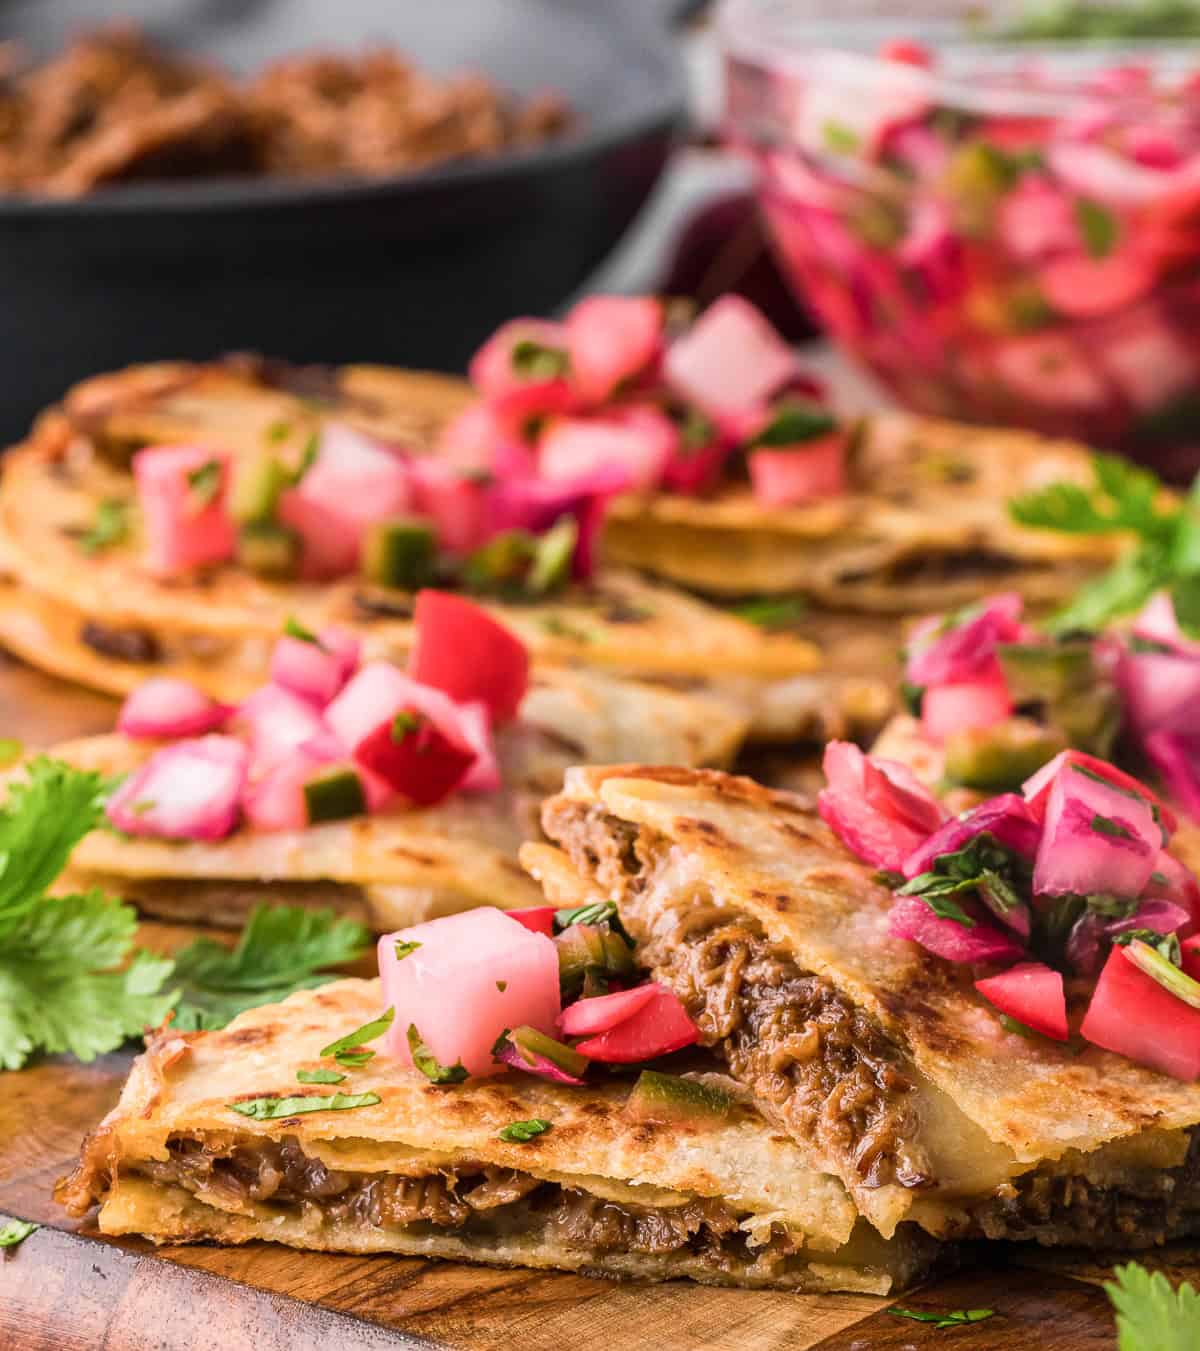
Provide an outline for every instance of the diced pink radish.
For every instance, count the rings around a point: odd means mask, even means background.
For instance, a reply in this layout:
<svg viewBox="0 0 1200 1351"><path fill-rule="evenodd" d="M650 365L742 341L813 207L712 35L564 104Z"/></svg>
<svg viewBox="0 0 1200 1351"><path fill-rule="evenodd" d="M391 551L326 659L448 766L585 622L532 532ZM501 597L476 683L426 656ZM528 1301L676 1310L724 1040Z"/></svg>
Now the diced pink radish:
<svg viewBox="0 0 1200 1351"><path fill-rule="evenodd" d="M1006 385L1011 393L1047 408L1069 410L1099 410L1107 405L1108 391L1103 379L1096 373L1067 334L1062 332L1049 332L1033 336L1007 339L995 345L992 363L995 375Z"/></svg>
<svg viewBox="0 0 1200 1351"><path fill-rule="evenodd" d="M904 163L914 170L918 178L926 181L941 177L949 161L949 147L947 141L920 121L902 125L893 129L887 139L884 149L887 155Z"/></svg>
<svg viewBox="0 0 1200 1351"><path fill-rule="evenodd" d="M1176 903L1165 899L1145 899L1139 905L1137 910L1130 916L1112 921L1106 925L1107 932L1111 935L1142 929L1165 935L1176 933L1190 923L1191 911Z"/></svg>
<svg viewBox="0 0 1200 1351"><path fill-rule="evenodd" d="M276 643L270 659L270 676L273 683L313 702L321 708L339 692L357 667L359 642L351 637L338 651L337 646L327 647L323 639L315 642L284 634Z"/></svg>
<svg viewBox="0 0 1200 1351"><path fill-rule="evenodd" d="M1094 1044L1191 1084L1200 1078L1200 1011L1178 998L1128 960L1124 947L1113 947L1094 992L1080 1031L1083 1037Z"/></svg>
<svg viewBox="0 0 1200 1351"><path fill-rule="evenodd" d="M638 1063L674 1052L699 1041L699 1030L689 1017L677 995L663 985L653 985L653 996L638 1010L615 1026L577 1044L575 1048L579 1053L602 1063Z"/></svg>
<svg viewBox="0 0 1200 1351"><path fill-rule="evenodd" d="M294 491L303 502L314 505L326 514L342 540L353 539L356 552L366 528L373 523L409 511L413 503L413 492L408 464L402 455L389 447L343 424L327 423L322 432L317 458Z"/></svg>
<svg viewBox="0 0 1200 1351"><path fill-rule="evenodd" d="M533 318L519 318L502 325L474 356L469 364L469 376L473 385L491 404L494 412L511 426L529 417L568 413L576 405L577 397L568 377L569 349L565 325ZM532 344L544 350L551 362L558 358L564 369L560 372L522 371L519 355L523 344Z"/></svg>
<svg viewBox="0 0 1200 1351"><path fill-rule="evenodd" d="M681 443L674 456L665 467L662 476L662 484L666 491L683 494L699 494L712 488L718 480L722 469L731 452L731 447L715 434L709 444L696 449L685 448Z"/></svg>
<svg viewBox="0 0 1200 1351"><path fill-rule="evenodd" d="M1193 822L1200 822L1200 745L1178 733L1160 730L1147 735L1143 742L1143 749L1161 776L1171 797Z"/></svg>
<svg viewBox="0 0 1200 1351"><path fill-rule="evenodd" d="M1094 334L1097 358L1127 400L1142 413L1152 413L1195 384L1200 365L1192 348L1175 334L1164 316L1152 305L1115 319Z"/></svg>
<svg viewBox="0 0 1200 1351"><path fill-rule="evenodd" d="M422 807L431 806L444 800L461 784L474 759L473 752L465 745L447 738L433 722L414 709L403 709L398 717L382 723L356 746L354 756L357 764L377 775L412 805Z"/></svg>
<svg viewBox="0 0 1200 1351"><path fill-rule="evenodd" d="M676 393L714 417L736 413L768 400L797 370L797 361L791 349L757 309L738 295L729 294L716 301L702 314L689 331L671 343L664 360L665 376Z"/></svg>
<svg viewBox="0 0 1200 1351"><path fill-rule="evenodd" d="M499 791L502 786L502 778L493 735L493 724L487 708L481 701L460 705L460 719L458 729L475 757L460 785L462 792L482 793Z"/></svg>
<svg viewBox="0 0 1200 1351"><path fill-rule="evenodd" d="M847 64L840 76L806 82L790 130L800 147L821 161L830 158L829 127L836 126L846 140L845 156L875 161L898 128L923 120L930 113L930 82L928 72L901 62L864 61L855 67Z"/></svg>
<svg viewBox="0 0 1200 1351"><path fill-rule="evenodd" d="M1002 845L1015 851L1030 861L1035 858L1041 835L1041 824L1035 820L1024 800L1015 794L1002 794L965 813L946 822L908 857L900 870L906 878L911 879L931 869L939 856L957 852L980 833L989 833Z"/></svg>
<svg viewBox="0 0 1200 1351"><path fill-rule="evenodd" d="M504 912L510 917L536 933L542 933L549 937L554 937L554 919L556 912L556 906L541 906L508 911Z"/></svg>
<svg viewBox="0 0 1200 1351"><path fill-rule="evenodd" d="M217 702L205 693L185 680L169 677L156 677L142 683L124 701L117 722L117 730L133 738L172 738L196 736L216 730L226 722L233 711L231 707Z"/></svg>
<svg viewBox="0 0 1200 1351"><path fill-rule="evenodd" d="M854 854L876 866L898 871L906 859L944 819L944 810L904 767L887 760L872 761L870 797L867 788L868 760L853 743L831 742L826 746L823 767L829 786L818 795L818 808L823 819Z"/></svg>
<svg viewBox="0 0 1200 1351"><path fill-rule="evenodd" d="M838 838L859 858L877 867L898 871L904 860L924 840L924 835L906 823L887 817L870 806L861 796L826 787L818 794L818 809L822 818Z"/></svg>
<svg viewBox="0 0 1200 1351"><path fill-rule="evenodd" d="M507 424L484 399L469 406L443 426L437 437L435 458L463 471L485 472L490 469L496 449L506 440L509 430Z"/></svg>
<svg viewBox="0 0 1200 1351"><path fill-rule="evenodd" d="M1093 258L1083 255L1056 258L1045 263L1038 272L1039 287L1048 302L1056 311L1072 318L1094 318L1115 313L1150 293L1157 281L1157 270L1154 264L1132 249L1127 248L1102 258Z"/></svg>
<svg viewBox="0 0 1200 1351"><path fill-rule="evenodd" d="M348 526L344 518L325 504L302 495L297 488L285 490L280 496L277 512L280 523L295 531L301 542L301 577L306 580L330 580L353 572L358 564L361 541L359 533Z"/></svg>
<svg viewBox="0 0 1200 1351"><path fill-rule="evenodd" d="M309 824L304 785L325 767L345 759L339 747L330 744L333 738L318 738L291 752L276 762L265 774L248 784L243 794L243 810L247 826L265 832L302 830Z"/></svg>
<svg viewBox="0 0 1200 1351"><path fill-rule="evenodd" d="M926 689L921 702L921 723L924 734L933 742L941 744L949 737L964 730L992 726L1012 716L1013 706L1007 684L1002 674L975 681L940 685Z"/></svg>
<svg viewBox="0 0 1200 1351"><path fill-rule="evenodd" d="M1085 895L1107 892L1122 897L1138 897L1148 881L1161 845L1161 832L1146 802L1091 776L1068 770L1054 778L1047 801L1043 832L1035 864L1033 883L1036 895Z"/></svg>
<svg viewBox="0 0 1200 1351"><path fill-rule="evenodd" d="M1035 819L1044 820L1050 789L1060 773L1081 769L1085 775L1097 776L1112 785L1142 799L1156 810L1164 828L1169 835L1177 829L1177 819L1168 806L1145 784L1106 761L1077 749L1069 749L1059 753L1025 782L1021 789Z"/></svg>
<svg viewBox="0 0 1200 1351"><path fill-rule="evenodd" d="M606 1032L627 1020L657 996L661 987L651 983L604 995L579 1000L565 1008L558 1019L558 1030L564 1035L574 1037L595 1035Z"/></svg>
<svg viewBox="0 0 1200 1351"><path fill-rule="evenodd" d="M953 920L938 917L924 900L917 897L897 897L889 911L888 928L892 937L915 942L934 954L952 962L969 963L1001 963L1019 961L1026 951L1013 935L984 920L976 919L972 928Z"/></svg>
<svg viewBox="0 0 1200 1351"><path fill-rule="evenodd" d="M1186 152L1180 138L1172 129L1165 126L1136 125L1126 128L1124 135L1124 148L1129 157L1139 164L1149 168L1170 171L1180 168L1186 158Z"/></svg>
<svg viewBox="0 0 1200 1351"><path fill-rule="evenodd" d="M1072 191L1116 209L1147 207L1186 186L1194 185L1200 170L1200 164L1194 161L1178 172L1168 173L1141 165L1102 144L1081 142L1050 143L1046 153L1050 168Z"/></svg>
<svg viewBox="0 0 1200 1351"><path fill-rule="evenodd" d="M490 470L494 483L503 486L515 481L535 481L538 473L536 451L524 438L509 436L497 444L493 452Z"/></svg>
<svg viewBox="0 0 1200 1351"><path fill-rule="evenodd" d="M863 794L869 804L886 815L905 822L918 830L930 832L939 830L945 820L945 810L909 768L901 762L879 756L868 756L863 759L862 770Z"/></svg>
<svg viewBox="0 0 1200 1351"><path fill-rule="evenodd" d="M128 777L109 800L105 811L112 824L128 835L213 842L229 835L238 824L240 799L248 767L247 749L233 737L212 735L165 746Z"/></svg>
<svg viewBox="0 0 1200 1351"><path fill-rule="evenodd" d="M919 274L929 296L938 303L954 302L963 296L968 280L962 242L956 230L948 207L940 201L929 199L920 202L912 212L908 232L897 248L897 255L902 263Z"/></svg>
<svg viewBox="0 0 1200 1351"><path fill-rule="evenodd" d="M545 1055L516 1045L510 1038L506 1038L494 1052L495 1058L505 1066L555 1082L578 1086L586 1083L583 1078L571 1074Z"/></svg>
<svg viewBox="0 0 1200 1351"><path fill-rule="evenodd" d="M456 466L431 456L414 458L409 465L413 487L415 511L433 521L440 546L450 553L461 556L472 552L485 542L488 536L487 484L479 474L464 472Z"/></svg>
<svg viewBox="0 0 1200 1351"><path fill-rule="evenodd" d="M912 684L925 687L993 679L1000 674L995 655L998 644L1019 641L1023 635L1023 600L1019 594L1009 592L991 596L969 617L942 633L944 621L939 615L923 621L914 628L909 641L905 677Z"/></svg>
<svg viewBox="0 0 1200 1351"><path fill-rule="evenodd" d="M764 506L798 505L842 494L846 489L845 455L847 434L839 432L790 448L756 449L746 457L755 499Z"/></svg>
<svg viewBox="0 0 1200 1351"><path fill-rule="evenodd" d="M234 716L235 726L246 736L252 759L257 769L267 769L326 730L320 713L311 701L279 685L267 684L256 691L239 705Z"/></svg>
<svg viewBox="0 0 1200 1351"><path fill-rule="evenodd" d="M1187 913L1188 919L1179 929L1181 937L1188 936L1200 928L1200 883L1192 872L1164 849L1159 853L1149 882L1143 893L1143 900L1158 899L1166 900L1178 906Z"/></svg>
<svg viewBox="0 0 1200 1351"><path fill-rule="evenodd" d="M479 704L460 704L442 691L415 680L387 662L374 662L363 667L326 709L324 718L342 744L355 754L381 726L389 727L398 713L413 709L427 718L449 742L483 761L486 768L479 771L488 785L497 786L499 778L486 713ZM459 787L484 790L479 776L471 783L472 765Z"/></svg>
<svg viewBox="0 0 1200 1351"><path fill-rule="evenodd" d="M440 1064L448 1068L460 1062L472 1076L494 1075L504 1068L493 1060L492 1047L506 1030L527 1025L553 1037L560 1008L558 953L553 942L543 934L536 934L500 910L484 907L387 934L378 941L378 959L385 1007L394 1008L394 1019L384 1039L384 1050L405 1065L413 1064L408 1043L408 1028L415 1026L422 1041ZM419 945L398 956L397 944Z"/></svg>
<svg viewBox="0 0 1200 1351"><path fill-rule="evenodd" d="M478 605L464 597L427 588L417 596L414 618L415 638L410 660L412 678L447 693L460 704L483 703L492 722L499 726L515 717L528 688L530 660L528 649L520 638Z"/></svg>
<svg viewBox="0 0 1200 1351"><path fill-rule="evenodd" d="M132 462L141 514L145 567L157 576L171 576L199 566L225 561L234 555L237 533L224 505L230 473L227 455L199 446L156 446L135 453Z"/></svg>
<svg viewBox="0 0 1200 1351"><path fill-rule="evenodd" d="M1066 1002L1062 975L1045 964L1034 962L1023 962L1002 973L975 982L975 987L996 1007L1025 1026L1057 1041L1066 1041L1069 1036Z"/></svg>
<svg viewBox="0 0 1200 1351"><path fill-rule="evenodd" d="M1080 243L1079 228L1074 205L1070 197L1041 175L1025 175L1000 204L998 219L999 232L1004 245L1012 255L1023 262L1037 262L1054 255L1078 250Z"/></svg>
<svg viewBox="0 0 1200 1351"><path fill-rule="evenodd" d="M1118 670L1118 681L1127 723L1143 737L1157 730L1191 732L1200 725L1200 659L1189 653L1142 651L1126 651L1121 658Z"/></svg>
<svg viewBox="0 0 1200 1351"><path fill-rule="evenodd" d="M581 398L592 405L601 404L624 382L646 370L658 357L662 341L663 313L661 302L653 298L597 295L583 299L574 306L566 320L566 337L570 355L571 379Z"/></svg>
<svg viewBox="0 0 1200 1351"><path fill-rule="evenodd" d="M621 470L624 488L639 490L655 487L678 448L679 430L664 414L650 408L632 408L614 412L603 417L558 419L551 424L541 438L538 454L539 472L544 479L554 482L575 482L598 474L609 475Z"/></svg>

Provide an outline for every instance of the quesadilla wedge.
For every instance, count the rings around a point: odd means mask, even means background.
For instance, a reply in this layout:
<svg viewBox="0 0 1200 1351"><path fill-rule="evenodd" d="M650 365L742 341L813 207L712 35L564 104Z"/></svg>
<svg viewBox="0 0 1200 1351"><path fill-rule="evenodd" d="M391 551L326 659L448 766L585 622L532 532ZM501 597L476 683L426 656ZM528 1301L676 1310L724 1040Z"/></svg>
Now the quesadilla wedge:
<svg viewBox="0 0 1200 1351"><path fill-rule="evenodd" d="M741 741L746 725L718 701L584 672L546 670L537 676L524 698L519 719L499 729L495 740L501 785L492 791L457 793L424 809L398 802L370 814L288 828L255 828L247 821L221 839L144 838L110 830L95 831L75 850L69 886L76 889L97 886L125 897L156 917L240 926L256 903L273 897L294 903L333 904L381 931L478 904L514 908L537 903L537 891L516 861L520 844L538 831L537 811L542 798L559 788L568 765L652 745L668 759L728 764ZM171 744L116 733L59 745L53 756L112 780L128 777Z"/></svg>
<svg viewBox="0 0 1200 1351"><path fill-rule="evenodd" d="M887 1243L859 1221L840 1183L806 1167L801 1151L748 1107L736 1106L721 1120L653 1122L629 1114L630 1081L568 1087L519 1073L440 1086L381 1052L332 1089L296 1081L335 1062L321 1054L329 1043L376 1017L382 1004L379 981L344 980L241 1015L222 1032L159 1034L135 1063L117 1106L85 1142L79 1167L57 1187L57 1199L78 1217L97 1204L102 1233L143 1235L158 1243L276 1241L307 1250L391 1253L511 1266L552 1267L653 1280L685 1277L706 1283L782 1289L889 1292L927 1271L939 1247L910 1225Z"/></svg>
<svg viewBox="0 0 1200 1351"><path fill-rule="evenodd" d="M475 355L469 373L480 402L453 420L438 440L441 455L497 472L510 463L515 440L527 465L547 483L598 470L617 475L624 492L610 504L604 540L605 559L720 597L800 593L827 608L896 614L967 603L1001 581L1039 603L1053 602L1114 558L1116 542L1096 534L1054 538L1013 524L1007 508L1008 497L1055 480L1086 482L1091 464L1086 447L1016 432L882 413L855 422L838 416L822 402L822 391L762 314L739 296L723 296L688 327L651 297L592 296L581 300L560 323L518 318L502 326Z"/></svg>
<svg viewBox="0 0 1200 1351"><path fill-rule="evenodd" d="M406 459L381 440L362 441L366 421L376 437L401 437L406 413L375 402L368 420L344 396L319 406L263 385L262 367L142 367L88 382L40 420L30 440L6 454L0 479L0 535L4 569L20 589L0 596L0 637L28 660L115 692L162 664L228 700L262 679L270 643L290 614L313 630L331 623L356 631L373 655L401 658L412 648L413 585L458 583L425 574L383 584L354 569L362 514L379 495L371 480L302 501L308 549L337 545L328 577L261 576L234 559L148 568L143 502L130 471L130 453L165 438L196 460L186 502L164 547L172 550L196 523L231 541L219 475L265 471L283 497L300 490L281 486L288 475L300 475L332 426L348 458L374 457L403 478L425 445L415 431L405 439ZM540 664L580 666L659 681L709 687L749 714L768 738L821 732L828 708L841 717L841 679L822 684L822 654L801 636L773 632L625 571L603 568L589 580L570 581L571 547L561 533L545 541L534 591L507 580L506 566L530 567L539 536L513 527L458 561L483 589L478 598L522 636ZM379 521L381 547L401 551L432 528L404 515ZM480 502L457 500L484 490L469 476L451 484L450 529L458 529ZM297 531L268 521L253 521L242 529L255 544L295 546ZM316 516L344 498L354 515L329 523ZM561 508L542 505L540 488L531 491L544 524ZM595 493L570 498L580 512L591 511ZM367 375L359 371L337 386L360 390ZM515 511L502 490L492 507ZM852 691L844 716L858 718ZM409 502L405 485L390 486ZM397 373L399 391L411 385Z"/></svg>
<svg viewBox="0 0 1200 1351"><path fill-rule="evenodd" d="M793 1135L812 1164L841 1177L860 1212L886 1236L908 1219L938 1236L1010 1238L1111 1247L1146 1246L1200 1229L1200 1086L1085 1042L1059 1041L1009 1032L973 983L973 970L890 935L894 897L874 869L848 853L807 799L716 772L626 766L571 771L563 794L545 804L543 826L562 854L529 845L524 857L558 905L580 888L599 884L637 944L636 959L680 998L702 1035L772 1123ZM1171 999L1171 1028L1146 1035L1146 1053L1181 1057L1200 1052L1195 1009ZM915 800L901 783L896 811L911 810ZM1109 959L1121 977L1127 958L1115 947ZM1123 1033L1137 1021L1126 1011L1111 1031Z"/></svg>

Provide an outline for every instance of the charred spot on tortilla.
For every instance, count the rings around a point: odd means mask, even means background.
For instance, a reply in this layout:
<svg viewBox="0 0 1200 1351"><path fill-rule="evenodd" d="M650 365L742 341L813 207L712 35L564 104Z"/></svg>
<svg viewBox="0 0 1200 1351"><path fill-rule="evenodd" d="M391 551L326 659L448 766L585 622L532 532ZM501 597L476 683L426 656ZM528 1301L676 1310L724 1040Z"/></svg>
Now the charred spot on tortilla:
<svg viewBox="0 0 1200 1351"><path fill-rule="evenodd" d="M160 661L162 654L161 646L155 635L145 629L136 627L115 628L88 619L80 628L80 639L84 644L99 654L123 662L138 664L146 664Z"/></svg>

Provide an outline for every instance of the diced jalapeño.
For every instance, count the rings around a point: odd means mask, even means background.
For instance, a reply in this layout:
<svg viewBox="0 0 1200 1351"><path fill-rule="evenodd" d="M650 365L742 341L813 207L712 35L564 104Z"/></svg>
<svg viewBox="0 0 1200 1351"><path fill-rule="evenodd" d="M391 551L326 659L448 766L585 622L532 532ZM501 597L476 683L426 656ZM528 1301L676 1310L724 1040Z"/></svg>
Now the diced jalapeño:
<svg viewBox="0 0 1200 1351"><path fill-rule="evenodd" d="M530 1026L521 1026L511 1031L507 1036L519 1054L531 1065L540 1057L548 1061L564 1072L578 1078L587 1070L589 1062L586 1057L567 1045Z"/></svg>
<svg viewBox="0 0 1200 1351"><path fill-rule="evenodd" d="M627 1102L626 1110L629 1115L642 1120L701 1124L717 1122L727 1118L735 1102L734 1098L720 1089L698 1081L650 1070L643 1070Z"/></svg>
<svg viewBox="0 0 1200 1351"><path fill-rule="evenodd" d="M228 509L234 520L243 523L260 523L273 521L281 494L290 485L289 473L277 457L268 453L261 453L239 462L235 468Z"/></svg>
<svg viewBox="0 0 1200 1351"><path fill-rule="evenodd" d="M958 785L993 792L1016 791L1025 780L1066 746L1066 738L1058 729L1043 727L1029 719L1013 718L987 727L965 729L948 737L944 745L946 778Z"/></svg>
<svg viewBox="0 0 1200 1351"><path fill-rule="evenodd" d="M363 572L368 579L383 586L414 590L426 584L433 576L437 550L436 534L429 523L418 519L394 518L374 524L367 533L363 548Z"/></svg>
<svg viewBox="0 0 1200 1351"><path fill-rule="evenodd" d="M304 793L308 820L312 824L346 818L366 813L366 799L361 779L355 771L339 766L318 775L304 783Z"/></svg>

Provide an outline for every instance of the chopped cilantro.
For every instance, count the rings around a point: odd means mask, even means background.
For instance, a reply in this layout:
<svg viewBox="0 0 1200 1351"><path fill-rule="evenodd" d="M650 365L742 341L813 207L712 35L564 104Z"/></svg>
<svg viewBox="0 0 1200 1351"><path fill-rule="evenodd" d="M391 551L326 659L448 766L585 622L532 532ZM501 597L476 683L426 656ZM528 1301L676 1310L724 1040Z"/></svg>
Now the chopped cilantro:
<svg viewBox="0 0 1200 1351"><path fill-rule="evenodd" d="M1117 821L1099 814L1093 815L1089 824L1091 831L1110 837L1129 841L1134 838L1131 832Z"/></svg>
<svg viewBox="0 0 1200 1351"><path fill-rule="evenodd" d="M208 508L215 500L220 490L222 479L222 463L216 459L211 459L187 473L187 479L193 505L199 509Z"/></svg>
<svg viewBox="0 0 1200 1351"><path fill-rule="evenodd" d="M451 1066L442 1066L422 1040L415 1024L410 1024L407 1033L407 1039L414 1066L434 1084L443 1085L451 1085L463 1082L468 1076L468 1072L460 1061Z"/></svg>
<svg viewBox="0 0 1200 1351"><path fill-rule="evenodd" d="M496 989L501 993L506 992L509 983L505 980L497 980L495 983Z"/></svg>
<svg viewBox="0 0 1200 1351"><path fill-rule="evenodd" d="M271 422L264 430L263 437L267 444L277 444L288 439L292 430L292 424L282 419Z"/></svg>
<svg viewBox="0 0 1200 1351"><path fill-rule="evenodd" d="M338 1071L325 1068L318 1068L313 1070L302 1069L297 1071L296 1077L298 1082L306 1084L337 1084L345 1081L347 1075Z"/></svg>
<svg viewBox="0 0 1200 1351"><path fill-rule="evenodd" d="M507 1142L525 1143L551 1129L551 1121L539 1118L533 1118L528 1120L516 1121L502 1128L498 1134L500 1139Z"/></svg>
<svg viewBox="0 0 1200 1351"><path fill-rule="evenodd" d="M393 719L391 726L390 738L393 743L401 743L412 733L417 732L424 720L423 716L410 710L401 710Z"/></svg>
<svg viewBox="0 0 1200 1351"><path fill-rule="evenodd" d="M423 945L418 941L399 941L394 944L394 949L396 960L402 960L421 947Z"/></svg>
<svg viewBox="0 0 1200 1351"><path fill-rule="evenodd" d="M129 533L128 504L121 499L111 498L101 501L97 507L93 525L78 539L79 547L84 554L92 556L125 541Z"/></svg>
<svg viewBox="0 0 1200 1351"><path fill-rule="evenodd" d="M580 907L559 909L555 912L553 921L556 932L560 932L574 925L595 925L606 924L632 948L635 944L620 920L616 902L608 901L591 903Z"/></svg>
<svg viewBox="0 0 1200 1351"><path fill-rule="evenodd" d="M856 132L837 121L830 119L825 121L821 129L822 138L826 148L836 154L845 155L854 154L860 146L860 138Z"/></svg>
<svg viewBox="0 0 1200 1351"><path fill-rule="evenodd" d="M1075 203L1075 217L1087 251L1092 258L1102 258L1112 252L1119 232L1117 221L1112 213L1094 201L1080 197Z"/></svg>
<svg viewBox="0 0 1200 1351"><path fill-rule="evenodd" d="M392 1024L395 1014L394 1007L389 1007L382 1015L350 1033L324 1047L319 1054L323 1057L333 1056L343 1066L357 1067L374 1057L375 1051L364 1048L364 1043L371 1041L382 1035Z"/></svg>
<svg viewBox="0 0 1200 1351"><path fill-rule="evenodd" d="M312 1095L284 1097L261 1097L227 1104L232 1110L244 1116L259 1120L274 1120L317 1111L336 1110L348 1110L377 1104L382 1100L374 1091L359 1094L349 1095L338 1093L324 1096Z"/></svg>
<svg viewBox="0 0 1200 1351"><path fill-rule="evenodd" d="M319 647L323 646L316 634L305 626L294 615L288 615L284 627L284 635Z"/></svg>
<svg viewBox="0 0 1200 1351"><path fill-rule="evenodd" d="M553 379L567 374L570 365L569 356L566 350L541 343L533 339L525 338L513 344L510 356L511 367L516 374L529 379Z"/></svg>
<svg viewBox="0 0 1200 1351"><path fill-rule="evenodd" d="M737 617L769 631L787 628L803 617L807 610L807 603L801 596L788 597L761 597L744 603L734 608L733 612Z"/></svg>
<svg viewBox="0 0 1200 1351"><path fill-rule="evenodd" d="M993 1309L974 1309L943 1312L937 1311L918 1311L894 1307L886 1310L889 1315L930 1324L936 1329L955 1328L983 1322L997 1315Z"/></svg>
<svg viewBox="0 0 1200 1351"><path fill-rule="evenodd" d="M10 1219L0 1229L0 1249L16 1247L40 1227L38 1224L17 1219Z"/></svg>

